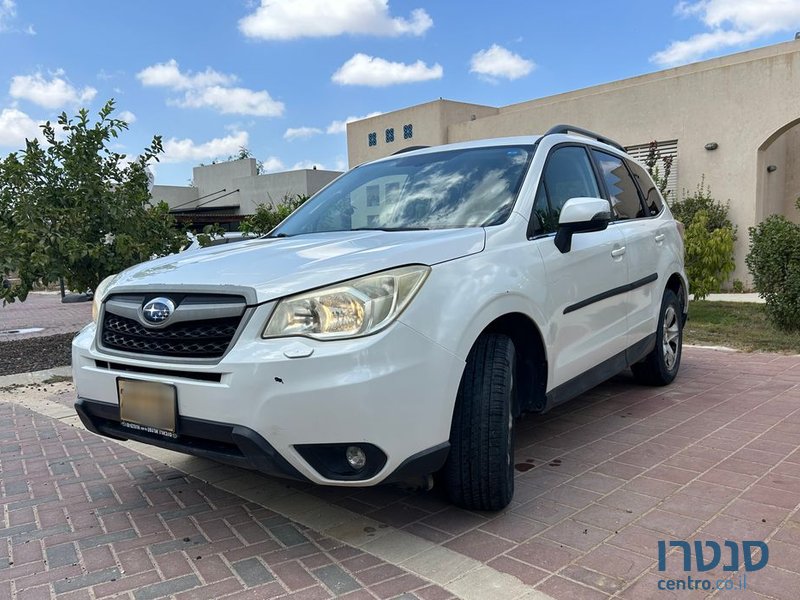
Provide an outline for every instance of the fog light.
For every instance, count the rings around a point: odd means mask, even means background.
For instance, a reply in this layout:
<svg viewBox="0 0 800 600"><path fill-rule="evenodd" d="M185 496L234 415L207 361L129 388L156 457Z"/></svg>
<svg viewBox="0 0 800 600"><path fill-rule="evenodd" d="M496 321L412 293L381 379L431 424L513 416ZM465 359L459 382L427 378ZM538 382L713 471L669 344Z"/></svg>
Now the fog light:
<svg viewBox="0 0 800 600"><path fill-rule="evenodd" d="M346 458L349 464L353 469L358 470L362 469L366 464L366 456L364 451L359 446L349 446L346 450Z"/></svg>

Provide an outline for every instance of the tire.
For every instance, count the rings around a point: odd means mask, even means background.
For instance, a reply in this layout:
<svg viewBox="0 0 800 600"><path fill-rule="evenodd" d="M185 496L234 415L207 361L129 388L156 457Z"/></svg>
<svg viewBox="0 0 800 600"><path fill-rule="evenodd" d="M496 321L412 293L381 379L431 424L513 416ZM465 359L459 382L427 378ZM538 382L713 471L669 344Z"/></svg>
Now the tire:
<svg viewBox="0 0 800 600"><path fill-rule="evenodd" d="M515 355L514 344L508 336L496 334L486 334L479 338L468 356L464 373L458 391L451 428L449 457L443 470L446 491L452 503L467 509L495 511L505 508L512 499L514 491L514 471L513 463L514 441L513 411Z"/></svg>
<svg viewBox="0 0 800 600"><path fill-rule="evenodd" d="M632 365L631 369L636 380L647 385L662 386L670 384L675 378L679 370L682 351L682 339L683 319L681 303L674 291L667 289L663 296L656 333L656 345L652 352L640 362Z"/></svg>

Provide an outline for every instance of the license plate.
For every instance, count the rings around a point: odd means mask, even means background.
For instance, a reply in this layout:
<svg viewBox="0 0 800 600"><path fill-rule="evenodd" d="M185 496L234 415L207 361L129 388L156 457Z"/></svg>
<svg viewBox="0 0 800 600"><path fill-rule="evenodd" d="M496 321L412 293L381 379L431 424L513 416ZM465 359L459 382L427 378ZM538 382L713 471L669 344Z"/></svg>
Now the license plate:
<svg viewBox="0 0 800 600"><path fill-rule="evenodd" d="M155 382L118 378L117 382L121 424L131 428L164 435L175 436L177 411L176 388L172 385Z"/></svg>

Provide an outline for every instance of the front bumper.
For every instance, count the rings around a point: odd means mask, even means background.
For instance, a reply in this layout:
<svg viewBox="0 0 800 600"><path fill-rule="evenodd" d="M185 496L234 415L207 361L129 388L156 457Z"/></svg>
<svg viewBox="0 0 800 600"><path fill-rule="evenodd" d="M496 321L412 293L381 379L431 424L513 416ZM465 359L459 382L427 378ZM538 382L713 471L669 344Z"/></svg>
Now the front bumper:
<svg viewBox="0 0 800 600"><path fill-rule="evenodd" d="M464 361L399 321L376 335L356 339L323 342L302 338L260 339L261 320L257 310L229 352L215 364L161 362L157 359L108 353L96 345L94 325L87 326L73 341L73 370L79 398L75 408L88 429L104 435L143 442L281 476L329 485L364 486L427 474L439 468L446 459L453 407ZM168 383L177 387L178 438L171 438L126 428L120 424L116 380L121 377ZM387 458L381 469L365 478L336 478L311 465L298 449L315 444L361 444L375 446Z"/></svg>

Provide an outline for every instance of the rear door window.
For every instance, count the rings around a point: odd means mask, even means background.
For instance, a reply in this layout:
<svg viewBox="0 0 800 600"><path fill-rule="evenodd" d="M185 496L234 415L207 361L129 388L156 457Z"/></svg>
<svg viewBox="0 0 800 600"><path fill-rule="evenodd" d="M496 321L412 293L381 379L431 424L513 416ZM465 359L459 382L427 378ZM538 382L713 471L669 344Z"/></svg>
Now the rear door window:
<svg viewBox="0 0 800 600"><path fill-rule="evenodd" d="M638 189L623 160L616 156L593 149L592 153L597 163L601 176L603 177L615 220L621 220L639 218L650 215L645 213L643 206L640 200Z"/></svg>

